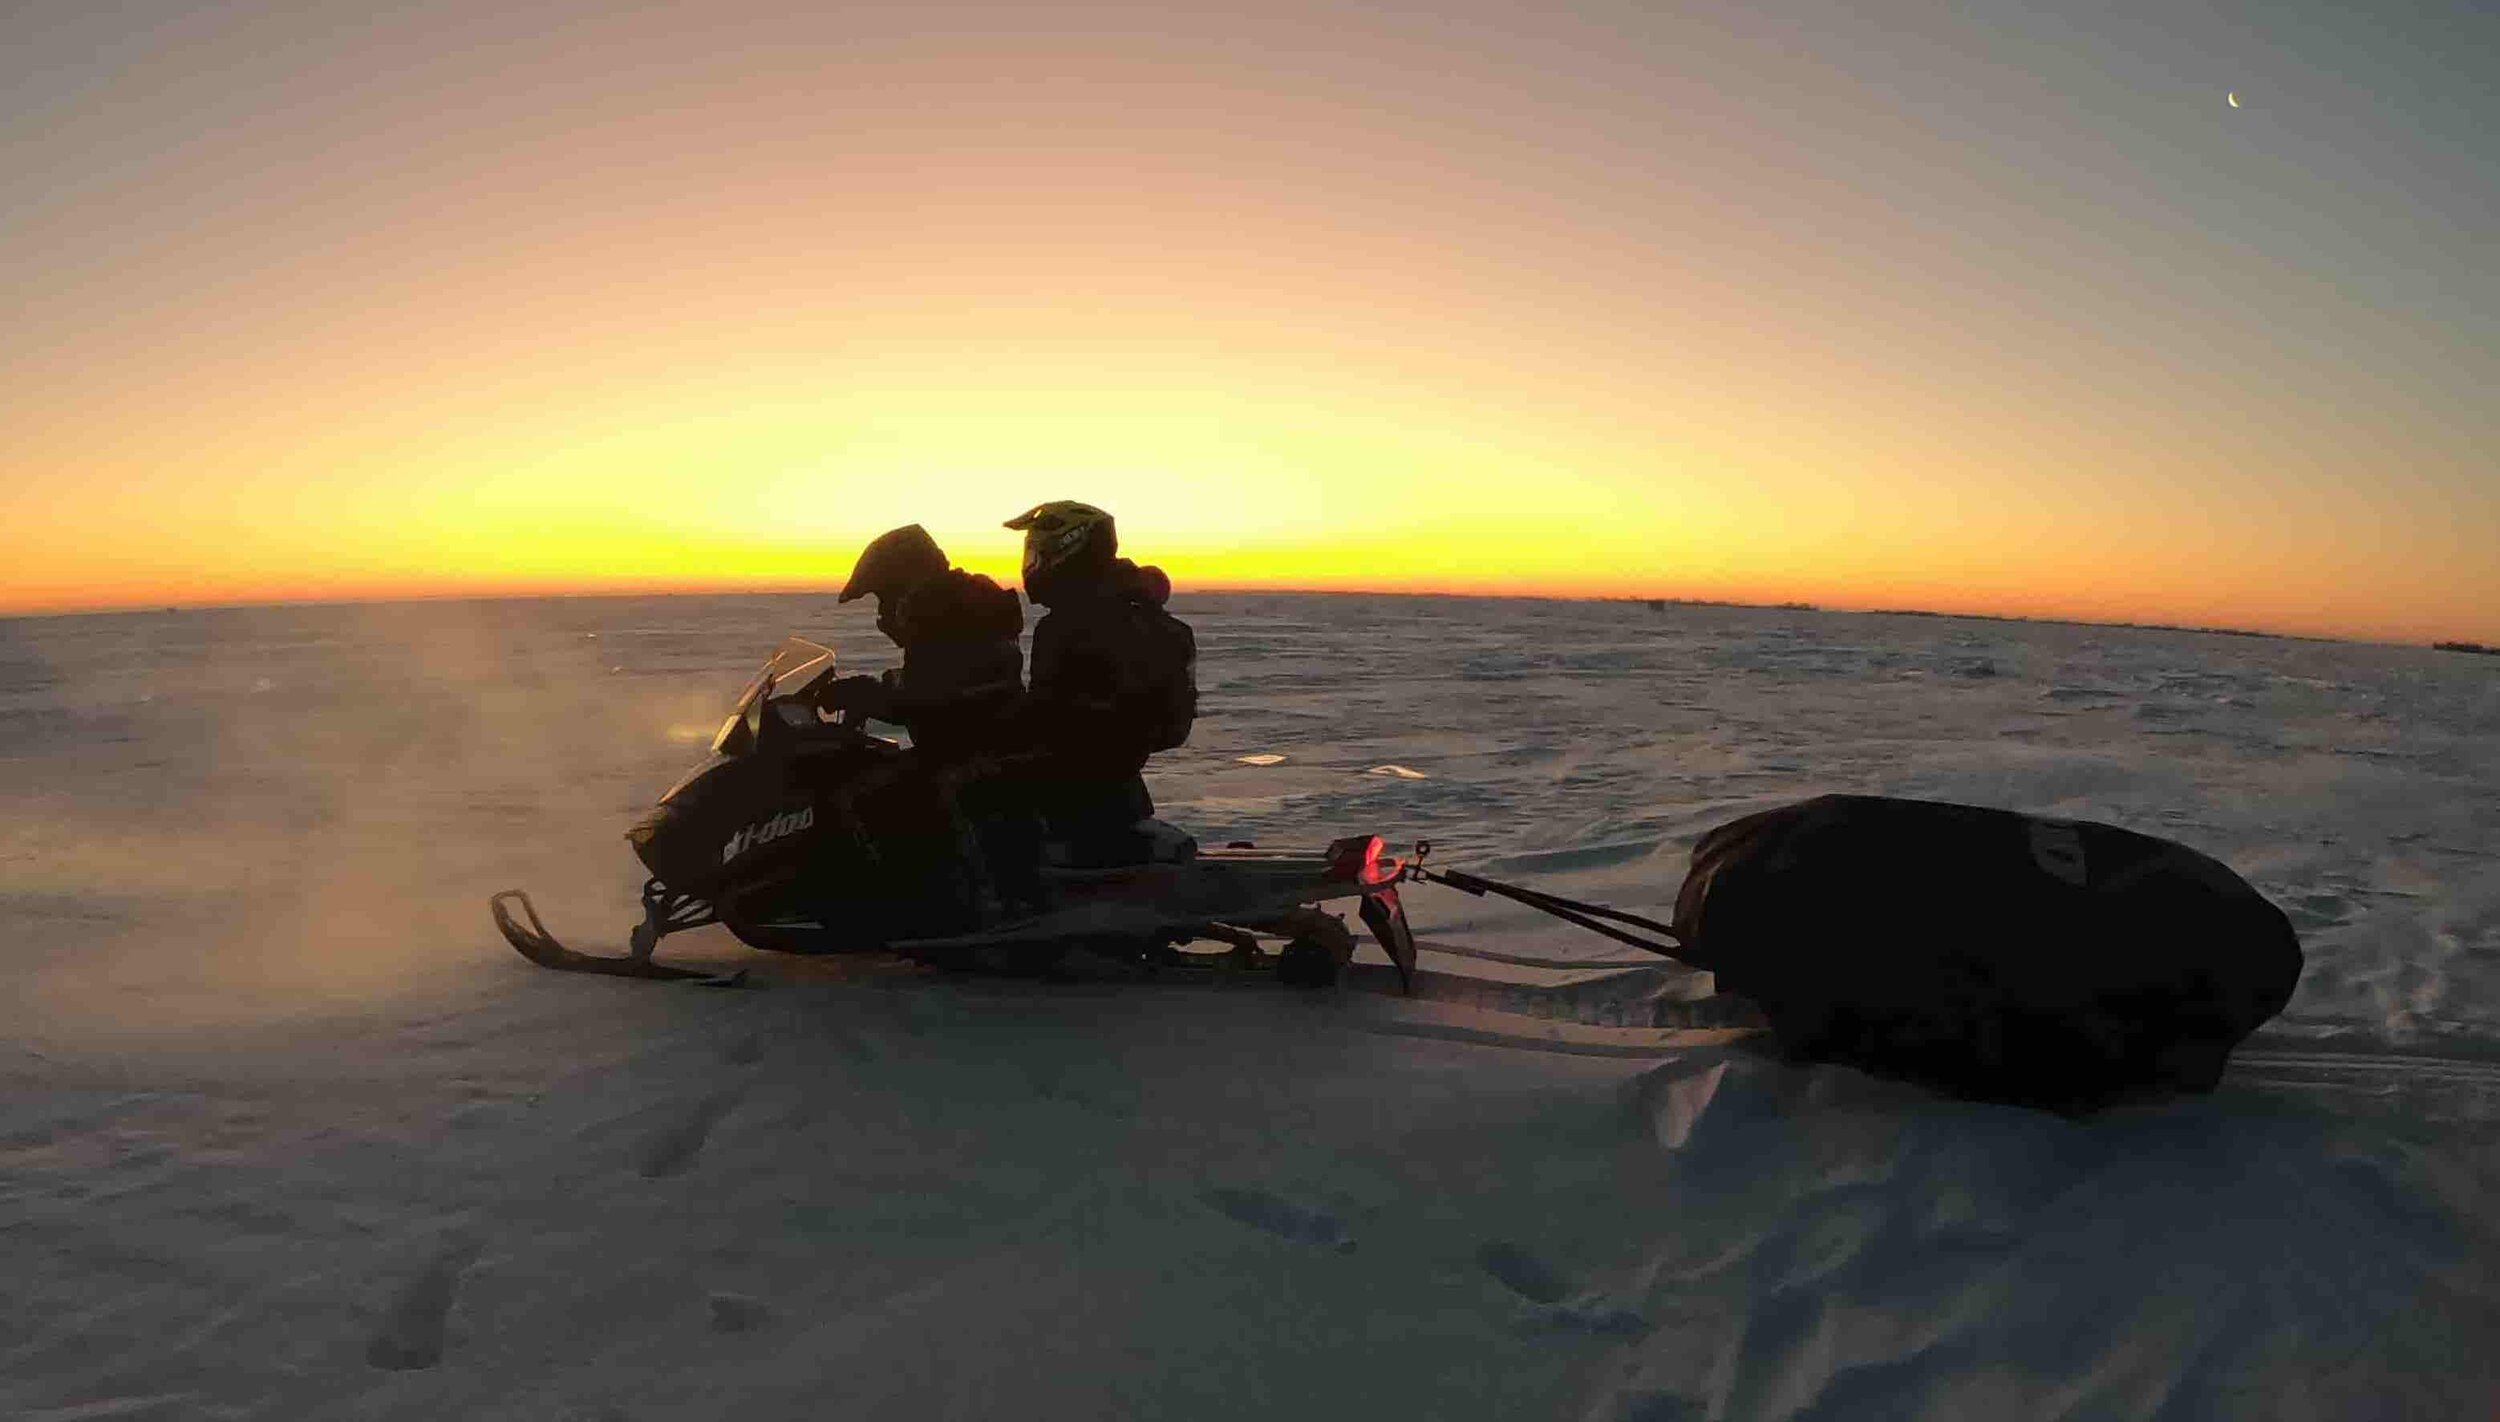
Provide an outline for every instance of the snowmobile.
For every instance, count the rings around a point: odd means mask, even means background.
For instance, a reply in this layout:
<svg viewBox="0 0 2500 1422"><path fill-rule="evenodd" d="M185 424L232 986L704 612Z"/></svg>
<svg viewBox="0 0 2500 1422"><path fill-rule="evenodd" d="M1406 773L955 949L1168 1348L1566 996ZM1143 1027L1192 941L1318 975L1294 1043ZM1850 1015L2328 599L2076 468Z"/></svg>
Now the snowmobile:
<svg viewBox="0 0 2500 1422"><path fill-rule="evenodd" d="M740 978L657 961L655 948L667 936L717 923L749 947L804 955L885 952L946 967L1038 972L1073 950L1151 969L1192 966L1267 969L1290 986L1323 987L1334 983L1357 949L1353 931L1320 905L1348 901L1410 989L1417 951L1397 890L1410 868L1375 835L1349 835L1307 852L1240 844L1202 850L1173 828L1149 821L1121 863L1050 855L1014 910L976 911L983 836L930 786L902 743L874 733L855 714L818 705L837 665L833 648L795 636L786 639L741 692L701 763L669 789L627 836L649 875L625 955L576 952L550 934L524 891L496 893L489 907L505 940L536 965L560 971L727 984Z"/></svg>

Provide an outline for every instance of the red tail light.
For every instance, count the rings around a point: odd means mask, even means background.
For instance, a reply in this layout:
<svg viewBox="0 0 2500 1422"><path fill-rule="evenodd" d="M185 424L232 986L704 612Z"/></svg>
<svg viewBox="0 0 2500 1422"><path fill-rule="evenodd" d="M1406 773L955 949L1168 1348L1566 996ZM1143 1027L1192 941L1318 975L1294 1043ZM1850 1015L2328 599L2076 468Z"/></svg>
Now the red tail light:
<svg viewBox="0 0 2500 1422"><path fill-rule="evenodd" d="M1332 842L1326 850L1329 878L1362 885L1387 883L1395 880L1403 866L1394 858L1384 859L1384 841L1380 835L1346 837Z"/></svg>

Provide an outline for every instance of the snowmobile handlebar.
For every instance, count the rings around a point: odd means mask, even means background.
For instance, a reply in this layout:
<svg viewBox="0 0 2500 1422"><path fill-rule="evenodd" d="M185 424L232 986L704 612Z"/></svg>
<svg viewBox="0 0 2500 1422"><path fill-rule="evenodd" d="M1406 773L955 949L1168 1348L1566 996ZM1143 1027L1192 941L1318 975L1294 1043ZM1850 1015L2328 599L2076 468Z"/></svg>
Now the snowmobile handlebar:
<svg viewBox="0 0 2500 1422"><path fill-rule="evenodd" d="M1429 840L1419 841L1405 875L1415 882L1438 883L1478 897L1493 895L1507 898L1622 943L1670 958L1678 957L1683 945L1672 926L1607 906L1575 900L1453 869L1429 869L1423 864L1432 849ZM1663 937L1663 943L1628 931L1616 924L1629 925Z"/></svg>

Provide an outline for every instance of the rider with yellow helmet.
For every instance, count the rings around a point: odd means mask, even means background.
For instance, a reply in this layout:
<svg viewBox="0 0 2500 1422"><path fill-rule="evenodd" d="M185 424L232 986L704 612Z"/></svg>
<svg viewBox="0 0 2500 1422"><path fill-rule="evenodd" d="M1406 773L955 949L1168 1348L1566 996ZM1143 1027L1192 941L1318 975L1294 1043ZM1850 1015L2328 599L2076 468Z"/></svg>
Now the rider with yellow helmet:
<svg viewBox="0 0 2500 1422"><path fill-rule="evenodd" d="M1092 505L1062 499L1037 505L1004 525L1025 534L1022 569L1025 597L1048 610L1033 628L1024 740L1035 756L1029 782L1054 843L1062 853L1081 860L1135 857L1160 837L1141 771L1149 755L1184 743L1196 713L1194 633L1165 609L1171 585L1161 570L1120 557L1113 516Z"/></svg>

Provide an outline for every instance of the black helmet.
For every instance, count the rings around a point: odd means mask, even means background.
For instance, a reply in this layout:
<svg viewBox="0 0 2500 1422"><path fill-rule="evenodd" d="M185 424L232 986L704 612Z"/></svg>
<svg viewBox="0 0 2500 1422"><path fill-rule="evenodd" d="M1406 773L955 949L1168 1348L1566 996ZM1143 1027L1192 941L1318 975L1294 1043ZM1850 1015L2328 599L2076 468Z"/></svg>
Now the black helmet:
<svg viewBox="0 0 2500 1422"><path fill-rule="evenodd" d="M921 525L911 524L884 533L865 546L837 600L843 604L871 594L890 599L948 568L946 556Z"/></svg>
<svg viewBox="0 0 2500 1422"><path fill-rule="evenodd" d="M1098 508L1072 500L1045 502L1006 522L1006 528L1025 532L1021 575L1028 598L1048 603L1056 590L1072 586L1075 581L1109 571L1117 552L1116 526L1111 515Z"/></svg>

